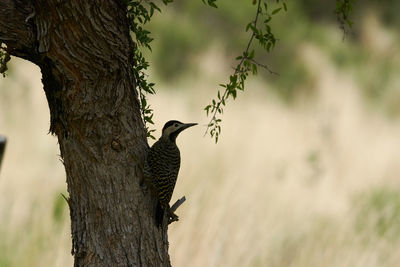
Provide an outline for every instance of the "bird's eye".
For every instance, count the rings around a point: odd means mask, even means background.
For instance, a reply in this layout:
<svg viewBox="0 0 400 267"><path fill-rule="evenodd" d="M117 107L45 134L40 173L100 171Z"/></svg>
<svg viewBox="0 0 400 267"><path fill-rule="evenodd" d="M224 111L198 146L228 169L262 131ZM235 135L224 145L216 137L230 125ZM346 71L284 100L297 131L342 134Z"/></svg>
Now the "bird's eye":
<svg viewBox="0 0 400 267"><path fill-rule="evenodd" d="M178 127L178 124L176 123L173 125L176 127Z"/></svg>

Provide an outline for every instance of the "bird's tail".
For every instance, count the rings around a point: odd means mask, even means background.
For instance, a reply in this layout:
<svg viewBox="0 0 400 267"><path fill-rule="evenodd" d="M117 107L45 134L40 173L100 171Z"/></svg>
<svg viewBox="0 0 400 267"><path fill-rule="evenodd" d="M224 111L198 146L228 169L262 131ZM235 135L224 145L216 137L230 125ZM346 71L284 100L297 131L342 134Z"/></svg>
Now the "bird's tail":
<svg viewBox="0 0 400 267"><path fill-rule="evenodd" d="M156 223L159 228L163 223L164 216L165 210L162 206L158 200L156 210L156 214L155 219L156 217Z"/></svg>

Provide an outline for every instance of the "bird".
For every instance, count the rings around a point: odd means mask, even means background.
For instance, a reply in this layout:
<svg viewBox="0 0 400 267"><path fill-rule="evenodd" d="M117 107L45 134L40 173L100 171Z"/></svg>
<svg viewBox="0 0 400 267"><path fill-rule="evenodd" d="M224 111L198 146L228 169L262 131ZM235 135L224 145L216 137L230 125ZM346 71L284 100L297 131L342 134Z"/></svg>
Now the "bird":
<svg viewBox="0 0 400 267"><path fill-rule="evenodd" d="M196 123L185 123L175 120L171 120L166 122L162 130L162 134L158 141L155 142L148 152L145 169L145 179L150 187L157 196L157 204L155 218L157 226L162 226L165 217L169 221L179 219L170 209L169 203L173 193L177 179L180 167L180 152L176 142L177 137L183 130L198 124Z"/></svg>

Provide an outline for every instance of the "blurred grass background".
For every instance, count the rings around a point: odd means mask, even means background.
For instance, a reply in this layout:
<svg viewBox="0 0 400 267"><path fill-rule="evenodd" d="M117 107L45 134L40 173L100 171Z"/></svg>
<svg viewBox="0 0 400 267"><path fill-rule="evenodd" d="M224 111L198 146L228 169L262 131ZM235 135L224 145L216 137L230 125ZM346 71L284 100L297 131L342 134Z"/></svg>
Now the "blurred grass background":
<svg viewBox="0 0 400 267"><path fill-rule="evenodd" d="M258 76L249 80L246 90L234 103L230 102L223 117L222 137L216 146L209 137L202 137L206 127L198 126L184 133L178 140L182 155L182 167L173 200L185 194L188 200L178 210L181 220L170 227L170 252L173 266L269 266L273 267L348 266L398 266L400 259L400 61L398 1L364 1L356 6L354 31L344 40L334 17L334 1L293 0L288 3L288 13L280 13L274 20L273 26L279 42L272 54L259 53L259 61L267 63L280 76L274 76L260 69ZM0 176L0 267L23 266L72 266L69 213L67 205L60 194L66 192L65 174L61 163L56 138L48 135L49 113L38 68L28 62L13 57L7 79L0 79L0 133L8 136L9 140ZM219 9L208 8L198 0L177 2L163 9L163 13L156 16L149 27L154 37L153 52L148 54L152 67L150 78L157 82L157 94L149 99L154 109L158 137L165 121L173 119L204 124L208 122L202 109L216 93L217 84L226 80L234 64L232 60L245 47L248 34L243 30L255 11L251 1L237 1L219 0Z"/></svg>

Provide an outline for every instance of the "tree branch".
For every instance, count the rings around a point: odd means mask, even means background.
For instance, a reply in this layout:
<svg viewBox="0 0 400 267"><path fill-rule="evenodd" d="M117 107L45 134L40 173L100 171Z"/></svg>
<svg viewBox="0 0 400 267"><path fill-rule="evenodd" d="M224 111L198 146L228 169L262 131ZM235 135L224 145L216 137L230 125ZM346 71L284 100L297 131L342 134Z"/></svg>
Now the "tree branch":
<svg viewBox="0 0 400 267"><path fill-rule="evenodd" d="M33 61L34 56L38 54L35 50L35 37L33 24L31 19L34 14L34 10L30 1L24 0L2 0L0 3L0 43L4 43L7 47L6 49L9 54Z"/></svg>

